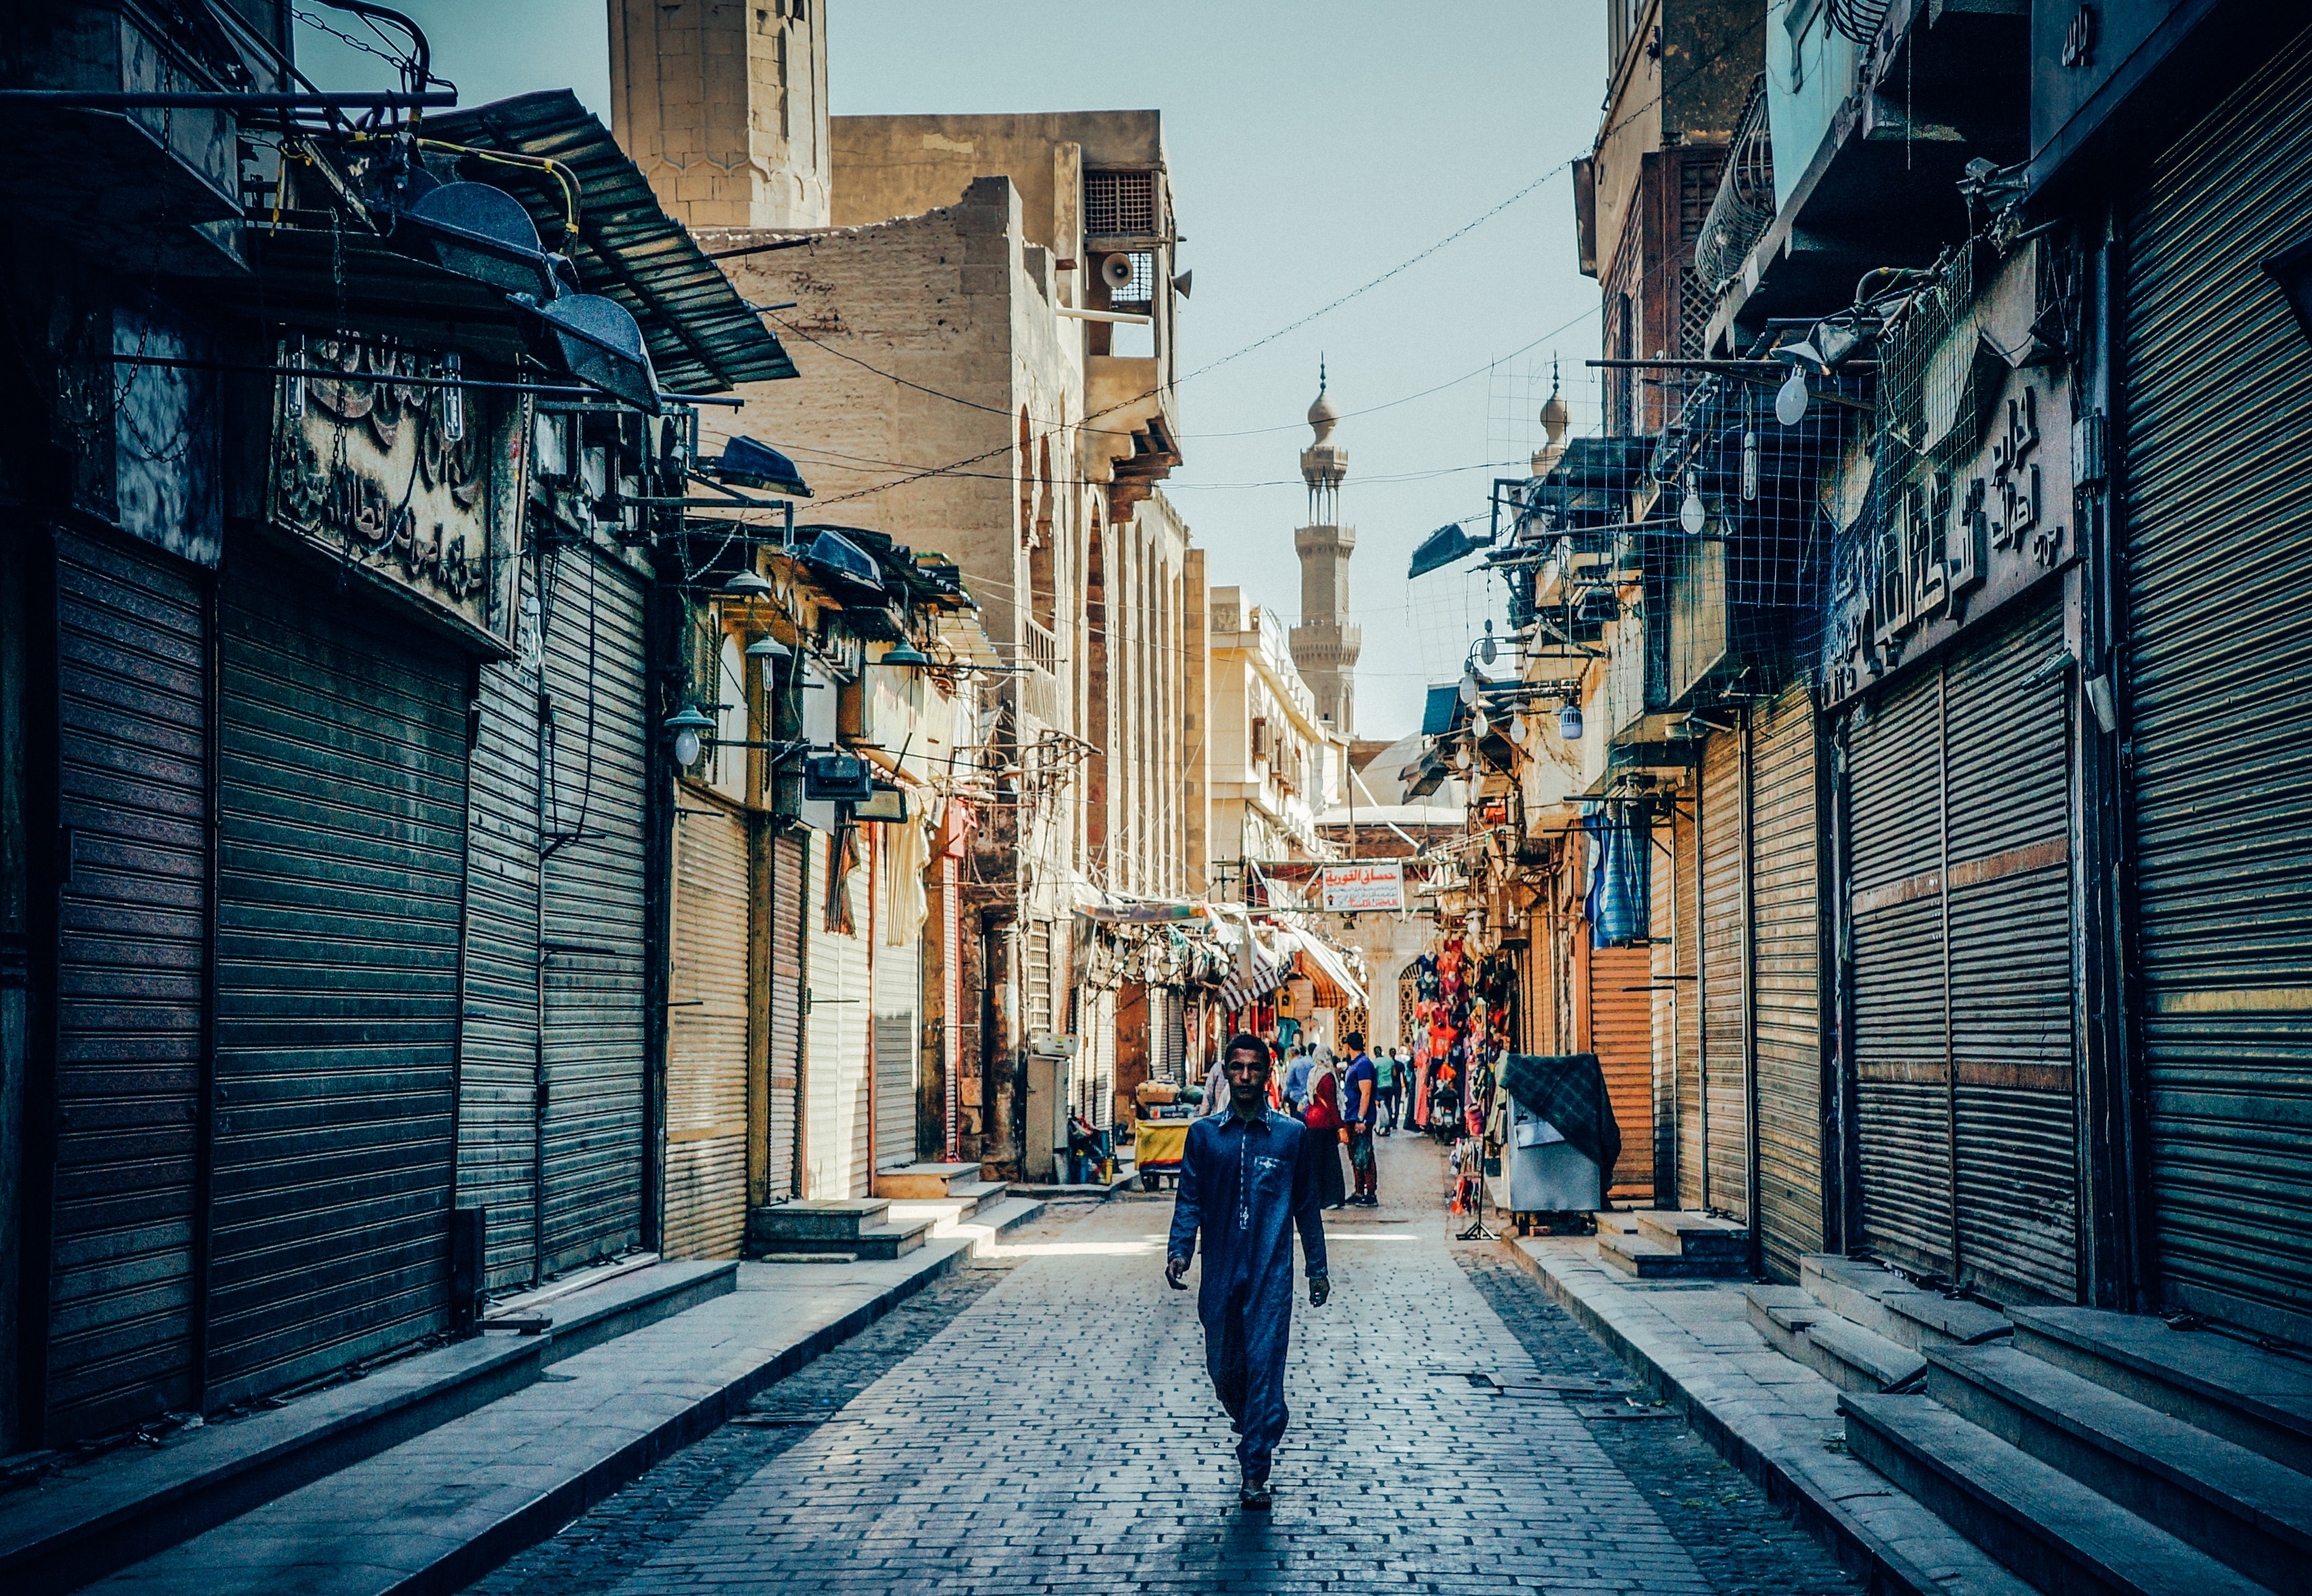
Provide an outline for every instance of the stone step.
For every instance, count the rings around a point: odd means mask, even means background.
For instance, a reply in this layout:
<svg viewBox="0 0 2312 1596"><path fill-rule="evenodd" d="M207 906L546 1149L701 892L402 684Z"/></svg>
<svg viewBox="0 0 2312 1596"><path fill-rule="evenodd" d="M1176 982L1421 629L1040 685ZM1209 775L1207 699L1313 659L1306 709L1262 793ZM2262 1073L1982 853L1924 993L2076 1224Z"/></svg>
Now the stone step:
<svg viewBox="0 0 2312 1596"><path fill-rule="evenodd" d="M1879 1392L1914 1381L1925 1372L1925 1360L1919 1352L1834 1314L1825 1313L1798 1337L1799 1349L1793 1355L1843 1391Z"/></svg>
<svg viewBox="0 0 2312 1596"><path fill-rule="evenodd" d="M1807 1255L1801 1258L1801 1285L1827 1309L1875 1334L1917 1350L1934 1346L1966 1344L2005 1334L2006 1317L1979 1304L1922 1290L1903 1276L1879 1264L1830 1255Z"/></svg>
<svg viewBox="0 0 2312 1596"><path fill-rule="evenodd" d="M1851 1451L2032 1584L2063 1596L2270 1596L2270 1592L2240 1573L1924 1396L1850 1393L1840 1398Z"/></svg>
<svg viewBox="0 0 2312 1596"><path fill-rule="evenodd" d="M174 1546L310 1484L452 1422L532 1384L547 1366L733 1291L735 1262L647 1262L642 1267L608 1269L498 1303L491 1312L552 1322L538 1334L487 1333L386 1364L363 1377L174 1436L160 1449L120 1451L86 1464L67 1464L59 1478L11 1495L0 1506L0 1590L67 1591Z"/></svg>
<svg viewBox="0 0 2312 1596"><path fill-rule="evenodd" d="M1924 1352L1944 1346L1971 1346L2011 1337L2014 1323L2005 1312L1964 1298L1948 1298L1938 1293L1920 1291L1890 1291L1879 1299L1880 1304L1899 1320L1906 1321L1911 1332L1894 1337Z"/></svg>
<svg viewBox="0 0 2312 1596"><path fill-rule="evenodd" d="M1829 1312L1800 1287L1756 1284L1745 1288L1747 1319L1770 1346L1788 1358L1803 1362L1797 1346L1806 1329Z"/></svg>
<svg viewBox="0 0 2312 1596"><path fill-rule="evenodd" d="M1638 1210L1630 1216L1635 1223L1636 1233L1660 1245L1675 1248L1689 1258L1705 1258L1746 1265L1751 1257L1752 1239L1748 1227L1735 1222L1689 1212Z"/></svg>
<svg viewBox="0 0 2312 1596"><path fill-rule="evenodd" d="M1931 1350L1926 1392L1943 1406L2178 1538L2275 1590L2312 1590L2312 1478L2011 1346L1978 1346Z"/></svg>
<svg viewBox="0 0 2312 1596"><path fill-rule="evenodd" d="M808 1255L836 1255L856 1260L889 1260L919 1249L933 1233L937 1222L933 1216L920 1216L890 1223L860 1226L853 1234L838 1237L778 1235L750 1239L750 1254L758 1258L775 1254L790 1259Z"/></svg>
<svg viewBox="0 0 2312 1596"><path fill-rule="evenodd" d="M873 1179L873 1191L878 1197L906 1200L936 1199L955 1196L958 1185L980 1182L982 1170L976 1162L924 1162L877 1171Z"/></svg>
<svg viewBox="0 0 2312 1596"><path fill-rule="evenodd" d="M1634 1233L1601 1233L1597 1240L1598 1257L1604 1262L1640 1278L1738 1278L1748 1273L1747 1264L1715 1258L1688 1257L1680 1250Z"/></svg>
<svg viewBox="0 0 2312 1596"><path fill-rule="evenodd" d="M2247 1448L2302 1474L2312 1475L2312 1368L2208 1330L2176 1330L2158 1319L2092 1309L2018 1309L2011 1314L2016 1325L2015 1345L2021 1350L2211 1434Z"/></svg>
<svg viewBox="0 0 2312 1596"><path fill-rule="evenodd" d="M851 1242L865 1229L883 1225L889 1201L887 1197L859 1199L802 1199L751 1209L749 1215L749 1241L758 1245L790 1250L802 1250L789 1244L805 1242Z"/></svg>

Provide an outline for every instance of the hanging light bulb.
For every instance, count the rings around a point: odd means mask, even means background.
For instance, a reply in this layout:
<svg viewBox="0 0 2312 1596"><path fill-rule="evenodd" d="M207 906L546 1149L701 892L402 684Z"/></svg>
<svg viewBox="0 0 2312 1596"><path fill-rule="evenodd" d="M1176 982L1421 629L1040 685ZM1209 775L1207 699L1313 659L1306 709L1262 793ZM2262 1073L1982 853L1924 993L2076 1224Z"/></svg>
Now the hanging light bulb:
<svg viewBox="0 0 2312 1596"><path fill-rule="evenodd" d="M1796 425L1806 415L1810 397L1804 373L1794 367L1790 375L1777 391L1774 405L1775 417L1785 426Z"/></svg>
<svg viewBox="0 0 2312 1596"><path fill-rule="evenodd" d="M1756 503L1759 490L1759 441L1755 423L1753 390L1746 385L1744 396L1744 419L1740 473L1740 495L1745 503Z"/></svg>
<svg viewBox="0 0 2312 1596"><path fill-rule="evenodd" d="M1457 747L1454 762L1458 769L1465 772L1468 770L1472 762L1471 750L1465 742Z"/></svg>
<svg viewBox="0 0 2312 1596"><path fill-rule="evenodd" d="M1511 716L1506 728L1506 733L1512 743L1520 747L1524 745L1527 736L1526 721L1521 714Z"/></svg>
<svg viewBox="0 0 2312 1596"><path fill-rule="evenodd" d="M1467 671L1459 685L1459 698L1464 706L1474 709L1478 702L1480 688L1479 680L1473 670Z"/></svg>
<svg viewBox="0 0 2312 1596"><path fill-rule="evenodd" d="M1495 662L1498 657L1498 646L1493 635L1493 621L1489 618L1485 622L1485 634L1481 642L1479 650L1480 657L1485 664L1490 665Z"/></svg>
<svg viewBox="0 0 2312 1596"><path fill-rule="evenodd" d="M687 769L696 763L702 752L701 732L713 728L714 723L694 706L687 705L664 723L664 728L673 738L672 750L676 764Z"/></svg>
<svg viewBox="0 0 2312 1596"><path fill-rule="evenodd" d="M745 651L746 657L758 661L762 681L766 691L775 690L776 683L776 677L782 662L792 658L793 651L772 636L766 635L749 645Z"/></svg>
<svg viewBox="0 0 2312 1596"><path fill-rule="evenodd" d="M1584 719L1579 703L1570 700L1562 706L1557 718L1559 735L1566 742L1577 742L1582 739L1584 732Z"/></svg>
<svg viewBox="0 0 2312 1596"><path fill-rule="evenodd" d="M1490 720L1484 712L1480 711L1474 717L1472 723L1472 733L1476 739L1481 741L1489 735L1492 728Z"/></svg>

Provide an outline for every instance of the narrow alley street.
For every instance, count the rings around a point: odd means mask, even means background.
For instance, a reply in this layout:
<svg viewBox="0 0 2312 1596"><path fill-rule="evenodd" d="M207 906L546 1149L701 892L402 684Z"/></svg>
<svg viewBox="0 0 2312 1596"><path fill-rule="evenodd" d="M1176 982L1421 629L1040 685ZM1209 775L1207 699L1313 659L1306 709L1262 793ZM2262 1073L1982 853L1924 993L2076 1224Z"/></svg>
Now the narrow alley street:
<svg viewBox="0 0 2312 1596"><path fill-rule="evenodd" d="M845 1389L877 1366L856 1345L763 1391L744 1417L674 1457L473 1588L477 1592L640 1592L730 1584L758 1590L977 1592L1490 1591L1801 1593L1853 1590L1832 1561L1668 1413L1633 1391L1616 1360L1485 1244L1450 1241L1441 1149L1403 1132L1378 1143L1382 1207L1327 1215L1336 1294L1321 1311L1298 1306L1288 1389L1294 1419L1277 1460L1275 1512L1240 1513L1228 1431L1205 1380L1193 1295L1166 1292L1160 1275L1169 1194L1059 1206L946 1291L962 1309L862 1389ZM1620 1387L1594 1395L1505 1391L1514 1381L1554 1379ZM811 1427L808 1404L830 1396L843 1406Z"/></svg>

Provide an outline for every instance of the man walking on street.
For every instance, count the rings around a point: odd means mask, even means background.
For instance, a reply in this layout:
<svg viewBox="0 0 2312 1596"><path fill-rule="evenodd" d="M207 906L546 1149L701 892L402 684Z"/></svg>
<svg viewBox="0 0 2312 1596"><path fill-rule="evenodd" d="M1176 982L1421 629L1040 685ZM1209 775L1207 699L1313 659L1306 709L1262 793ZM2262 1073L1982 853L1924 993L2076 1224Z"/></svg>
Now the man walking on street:
<svg viewBox="0 0 2312 1596"><path fill-rule="evenodd" d="M1387 1050L1374 1057L1377 1084L1376 1095L1381 1109L1379 1135L1385 1136L1392 1135L1397 1121L1405 1070L1404 1064L1395 1050Z"/></svg>
<svg viewBox="0 0 2312 1596"><path fill-rule="evenodd" d="M1240 1505L1248 1511L1266 1511L1274 1504L1269 1480L1271 1456L1290 1419L1283 1388L1293 1289L1292 1232L1297 1226L1305 1254L1310 1307L1322 1307L1330 1292L1312 1149L1332 1155L1331 1147L1316 1148L1305 1127L1267 1108L1270 1050L1258 1038L1242 1034L1230 1041L1223 1057L1230 1093L1230 1114L1195 1121L1187 1135L1165 1269L1167 1285L1180 1291L1201 1231L1205 1247L1197 1307L1205 1334L1207 1370L1236 1433L1241 1472Z"/></svg>
<svg viewBox="0 0 2312 1596"><path fill-rule="evenodd" d="M1376 1168L1373 1143L1378 1069L1366 1050L1363 1034L1351 1031L1342 1040L1353 1058L1343 1078L1342 1112L1348 1136L1350 1159L1356 1191L1348 1200L1350 1206L1378 1207Z"/></svg>

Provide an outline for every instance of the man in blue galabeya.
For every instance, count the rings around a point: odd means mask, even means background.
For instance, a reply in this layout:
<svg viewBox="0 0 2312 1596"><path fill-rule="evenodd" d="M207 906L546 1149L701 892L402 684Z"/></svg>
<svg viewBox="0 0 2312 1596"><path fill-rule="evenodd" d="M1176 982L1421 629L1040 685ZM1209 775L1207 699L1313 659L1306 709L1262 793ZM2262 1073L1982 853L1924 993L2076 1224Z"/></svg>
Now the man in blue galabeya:
<svg viewBox="0 0 2312 1596"><path fill-rule="evenodd" d="M1230 1098L1230 1112L1194 1121L1187 1136L1165 1270L1168 1285L1180 1291L1201 1230L1204 1250L1197 1306L1205 1334L1207 1370L1239 1440L1237 1451L1242 1471L1240 1504L1248 1511L1271 1508L1270 1460L1289 1420L1283 1389L1292 1295L1292 1231L1297 1225L1306 1256L1309 1305L1321 1308L1331 1293L1311 1137L1305 1126L1267 1107L1270 1049L1259 1038L1242 1034L1230 1041L1222 1058Z"/></svg>

